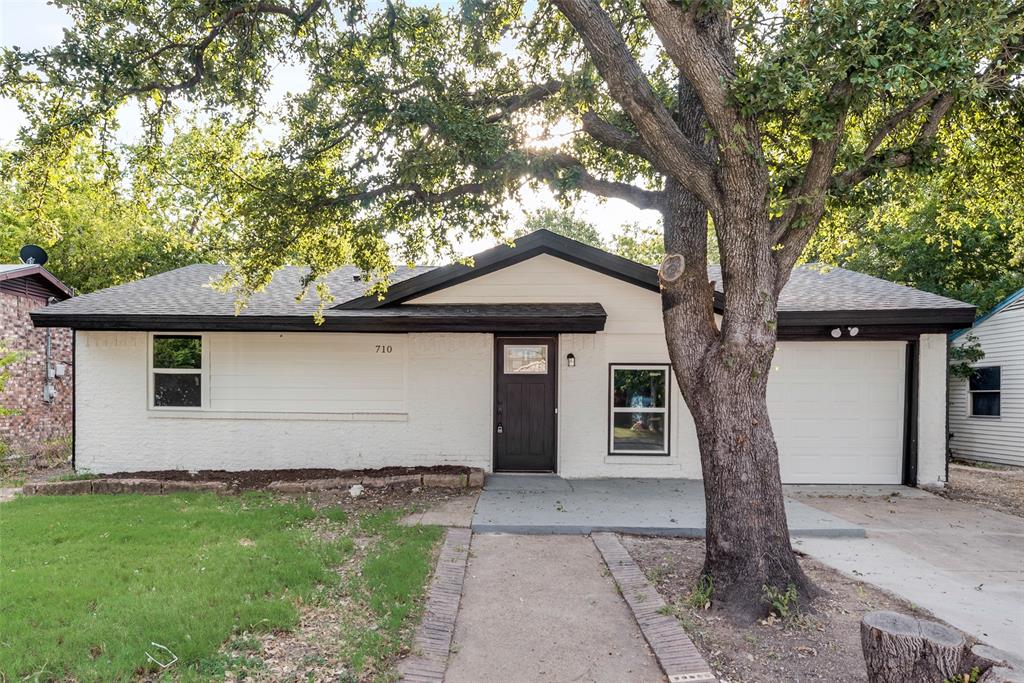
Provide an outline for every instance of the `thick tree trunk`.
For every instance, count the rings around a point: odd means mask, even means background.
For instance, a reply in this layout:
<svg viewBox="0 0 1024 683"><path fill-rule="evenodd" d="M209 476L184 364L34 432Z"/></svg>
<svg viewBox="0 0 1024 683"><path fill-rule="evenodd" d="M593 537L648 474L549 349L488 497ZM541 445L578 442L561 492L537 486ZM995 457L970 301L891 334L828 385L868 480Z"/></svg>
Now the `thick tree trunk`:
<svg viewBox="0 0 1024 683"><path fill-rule="evenodd" d="M705 573L714 581L713 603L737 618L749 620L765 615L769 607L762 598L764 585L785 592L791 584L804 604L817 592L799 567L791 547L784 507L777 449L767 409L766 388L777 339L775 325L775 301L772 293L748 297L729 311L720 331L716 327L706 268L706 212L694 209L692 196L673 192L665 216L666 244L682 252L688 259L683 277L663 284L663 304L667 343L679 386L695 422L703 471L707 516Z"/></svg>

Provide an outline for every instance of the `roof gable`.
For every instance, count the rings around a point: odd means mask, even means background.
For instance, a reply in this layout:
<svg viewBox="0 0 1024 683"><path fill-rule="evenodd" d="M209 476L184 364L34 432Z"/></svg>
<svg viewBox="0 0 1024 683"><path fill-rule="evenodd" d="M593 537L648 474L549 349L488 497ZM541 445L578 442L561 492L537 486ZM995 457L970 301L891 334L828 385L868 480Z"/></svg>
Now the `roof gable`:
<svg viewBox="0 0 1024 683"><path fill-rule="evenodd" d="M361 296L338 304L335 309L372 309L401 303L410 299L471 280L542 254L556 257L655 292L660 291L657 271L653 268L542 229L516 239L512 245L502 244L473 256L474 265L453 264L431 270L390 286L383 299L373 295Z"/></svg>
<svg viewBox="0 0 1024 683"><path fill-rule="evenodd" d="M51 296L59 300L64 300L74 296L74 291L40 265L28 264L0 264L0 289L11 292L20 293L20 285L24 283L24 294L31 296Z"/></svg>

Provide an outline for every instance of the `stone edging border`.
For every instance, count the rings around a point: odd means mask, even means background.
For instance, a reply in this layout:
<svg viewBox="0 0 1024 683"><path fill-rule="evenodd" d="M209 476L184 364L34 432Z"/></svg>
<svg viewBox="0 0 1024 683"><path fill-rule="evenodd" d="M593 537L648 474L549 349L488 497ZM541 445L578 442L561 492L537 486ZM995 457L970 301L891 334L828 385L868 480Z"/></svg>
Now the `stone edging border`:
<svg viewBox="0 0 1024 683"><path fill-rule="evenodd" d="M25 484L21 491L23 495L60 495L137 493L153 495L182 492L213 492L225 494L233 492L225 482L213 481L164 480L150 479L116 479L98 478L93 479L32 483ZM485 475L483 470L475 468L468 474L448 474L432 473L379 476L345 477L300 481L276 481L266 486L267 490L283 493L302 493L347 488L357 484L370 488L382 488L388 486L416 486L450 488L479 488L483 486Z"/></svg>
<svg viewBox="0 0 1024 683"><path fill-rule="evenodd" d="M398 667L401 680L410 683L443 683L445 677L466 571L472 534L471 530L466 528L448 528L428 592L425 611L415 639L416 654L402 660Z"/></svg>
<svg viewBox="0 0 1024 683"><path fill-rule="evenodd" d="M675 617L665 614L666 603L636 564L615 534L602 532L590 534L595 544L665 675L670 683L717 683L716 677Z"/></svg>

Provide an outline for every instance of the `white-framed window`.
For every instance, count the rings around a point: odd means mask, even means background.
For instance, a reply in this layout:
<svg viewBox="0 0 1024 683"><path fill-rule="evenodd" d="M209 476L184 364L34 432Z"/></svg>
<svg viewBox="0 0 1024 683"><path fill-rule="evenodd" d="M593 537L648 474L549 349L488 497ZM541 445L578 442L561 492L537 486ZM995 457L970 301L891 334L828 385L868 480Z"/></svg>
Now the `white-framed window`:
<svg viewBox="0 0 1024 683"><path fill-rule="evenodd" d="M976 367L969 379L969 403L970 417L999 417L1001 413L1001 366L989 366L987 367Z"/></svg>
<svg viewBox="0 0 1024 683"><path fill-rule="evenodd" d="M151 333L149 347L149 407L153 409L202 409L205 405L205 397L207 389L207 351L202 334L175 334Z"/></svg>
<svg viewBox="0 0 1024 683"><path fill-rule="evenodd" d="M670 397L671 373L669 364L611 364L609 374L609 455L668 455L670 451Z"/></svg>

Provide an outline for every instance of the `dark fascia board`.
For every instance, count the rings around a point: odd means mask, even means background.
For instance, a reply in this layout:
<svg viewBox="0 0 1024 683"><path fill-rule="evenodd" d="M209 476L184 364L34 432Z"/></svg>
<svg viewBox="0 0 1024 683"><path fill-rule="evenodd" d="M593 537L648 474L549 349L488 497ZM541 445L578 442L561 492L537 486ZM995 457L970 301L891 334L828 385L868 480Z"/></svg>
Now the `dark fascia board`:
<svg viewBox="0 0 1024 683"><path fill-rule="evenodd" d="M336 305L334 309L372 309L396 304L473 279L543 254L551 255L655 292L660 291L657 269L653 268L542 229L517 239L512 246L502 244L473 256L474 265L454 264L438 268L390 286L382 300L373 295L364 296ZM722 296L716 292L716 305Z"/></svg>
<svg viewBox="0 0 1024 683"><path fill-rule="evenodd" d="M913 329L917 334L947 332L960 328L972 321L976 310L973 306L961 308L841 310L829 311L780 311L778 315L780 332L783 328L796 328L833 325L876 326Z"/></svg>
<svg viewBox="0 0 1024 683"><path fill-rule="evenodd" d="M62 300L70 298L74 296L74 290L67 286L43 267L38 265L26 265L25 267L6 271L0 273L0 281L11 280L34 276L42 278L47 284L58 298Z"/></svg>
<svg viewBox="0 0 1024 683"><path fill-rule="evenodd" d="M69 327L77 330L96 331L110 330L127 331L248 331L345 332L392 332L396 333L417 332L547 332L593 333L604 330L606 319L605 313L591 313L571 316L544 314L530 316L499 314L459 317L391 316L365 316L325 317L323 324L317 325L312 316L198 316L174 315L160 316L48 314L33 311L31 317L36 327Z"/></svg>

